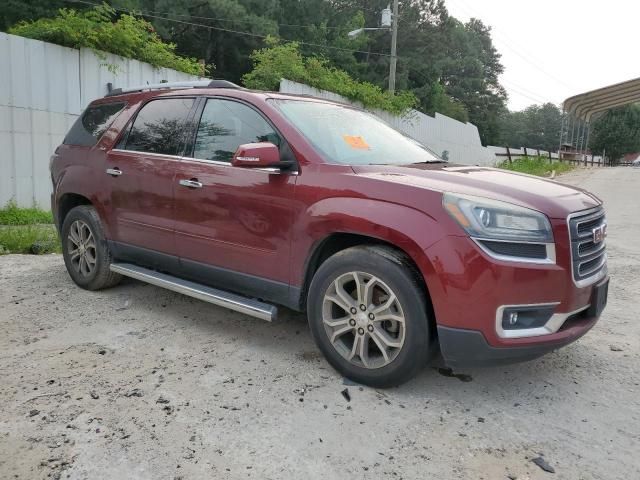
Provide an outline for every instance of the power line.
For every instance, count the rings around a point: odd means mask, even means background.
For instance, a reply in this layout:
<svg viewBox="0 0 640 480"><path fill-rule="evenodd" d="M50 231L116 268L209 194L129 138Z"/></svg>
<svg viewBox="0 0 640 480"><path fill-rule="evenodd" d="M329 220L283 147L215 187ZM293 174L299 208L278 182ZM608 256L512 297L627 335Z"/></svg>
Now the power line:
<svg viewBox="0 0 640 480"><path fill-rule="evenodd" d="M519 90L519 94L536 102L543 103L547 102L542 95L540 95L518 84L504 79L499 80L508 86L510 90L514 90L515 91Z"/></svg>
<svg viewBox="0 0 640 480"><path fill-rule="evenodd" d="M550 100L545 100L543 95L534 92L514 82L508 81L503 79L499 79L499 84L507 84L508 90L513 90L521 96L525 97L537 103L546 103ZM464 75L458 75L454 73L447 73L442 75L442 77L447 77L457 79L467 79L468 77ZM411 70L411 75L415 74L421 77L428 82L427 76L418 69ZM403 58L403 60L411 60L409 59Z"/></svg>
<svg viewBox="0 0 640 480"><path fill-rule="evenodd" d="M542 67L537 63L528 58L533 56L528 54L522 49L523 54L516 49L513 45L518 43L515 40L499 30L498 28L492 27L497 43L511 51L523 60L547 76L563 86L575 91L575 87L573 87L558 77L552 74ZM479 12L469 5L463 0L455 0L454 3L458 2L458 6L463 10L471 17L480 18ZM502 39L497 37L504 37Z"/></svg>
<svg viewBox="0 0 640 480"><path fill-rule="evenodd" d="M257 38L266 39L268 35L265 35L249 32L214 26L198 23L169 18L152 14L145 11L134 11L126 9L118 8L111 6L114 10L131 14L138 13L146 17L187 25L241 35ZM390 54L379 52L370 52L362 50L357 50L320 44L292 39L283 38L281 39L290 42L295 42L299 44L304 45L322 48L353 53L360 53L370 55L375 55L385 57L390 57ZM78 3L95 6L99 6L99 4L82 0L65 0L71 3Z"/></svg>
<svg viewBox="0 0 640 480"><path fill-rule="evenodd" d="M151 14L162 15L169 15L177 17L184 17L193 18L201 20L211 20L220 22L237 23L241 23L256 24L255 20L248 20L224 18L217 17L201 16L189 14L182 14L171 12L162 12L154 10L147 10L145 11ZM274 23L274 25L279 27L304 28L317 28L335 30L344 29L344 26L332 26L313 24L300 24L278 23ZM64 0L70 3L78 3L97 6L101 4L80 0ZM368 12L379 13L379 11L375 9L369 9L361 8L358 10L370 11ZM110 6L116 10L130 12L127 10ZM399 15L399 20L405 22L407 21Z"/></svg>
<svg viewBox="0 0 640 480"><path fill-rule="evenodd" d="M164 17L156 14L160 14L182 16L186 16L168 12L146 11L141 11L137 12L128 9L118 8L111 6L114 10L124 12L131 14L139 13L144 16L151 18L192 26L220 31L263 39L267 39L266 35L227 28L214 26L193 22ZM286 41L295 42L304 45L342 51L353 53L358 53L381 56L382 57L390 57L390 54L378 52L371 52L360 50L356 50L290 39L282 39ZM65 0L71 3L78 3L93 6L99 6L100 4L84 0ZM194 18L199 18L218 21L233 21L235 20L200 16L191 16ZM515 92L536 102L540 102L545 103L539 98L535 98L522 92ZM275 24L279 26L289 26L310 27L314 25ZM417 69L413 73L421 77L428 82L428 78ZM411 60L407 58L398 56L398 59ZM522 87L518 87L518 89L527 90ZM448 76L456 76L458 75L452 74ZM340 27L330 27L334 29Z"/></svg>
<svg viewBox="0 0 640 480"><path fill-rule="evenodd" d="M510 92L532 101L537 104L543 104L548 102L546 101L528 94L514 86L509 86L509 90Z"/></svg>
<svg viewBox="0 0 640 480"><path fill-rule="evenodd" d="M250 20L234 19L215 17L201 16L189 14L182 14L171 12L163 12L152 10L147 10L147 13L159 15L169 15L177 17L185 17L203 20L211 20L220 22L237 23L243 23L256 24L255 20ZM324 26L313 24L309 24L305 25L301 24L273 23L279 27L311 28L337 29L341 29L345 27ZM90 2L86 2L78 0L66 0L72 3L83 3L97 5ZM124 10L118 8L112 7L117 10Z"/></svg>

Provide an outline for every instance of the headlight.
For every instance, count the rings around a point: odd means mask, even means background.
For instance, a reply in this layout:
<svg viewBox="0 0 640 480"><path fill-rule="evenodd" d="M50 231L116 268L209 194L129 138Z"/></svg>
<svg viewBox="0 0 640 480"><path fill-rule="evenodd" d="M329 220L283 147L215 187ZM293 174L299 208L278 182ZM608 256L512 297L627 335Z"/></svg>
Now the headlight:
<svg viewBox="0 0 640 480"><path fill-rule="evenodd" d="M490 199L479 197L446 193L443 197L443 205L445 209L470 236L476 238L517 242L553 243L553 235L550 223L547 217L540 212L508 203Z"/></svg>

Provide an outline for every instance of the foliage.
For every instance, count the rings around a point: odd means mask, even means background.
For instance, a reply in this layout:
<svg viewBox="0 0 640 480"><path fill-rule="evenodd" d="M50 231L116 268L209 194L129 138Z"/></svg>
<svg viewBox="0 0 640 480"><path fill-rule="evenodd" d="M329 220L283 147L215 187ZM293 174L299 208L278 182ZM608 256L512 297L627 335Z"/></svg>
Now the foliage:
<svg viewBox="0 0 640 480"><path fill-rule="evenodd" d="M525 147L536 148L547 151L556 151L559 146L562 115L558 107L550 102L540 106L532 105L522 111L516 112L504 112L500 120L501 144L515 148Z"/></svg>
<svg viewBox="0 0 640 480"><path fill-rule="evenodd" d="M90 48L100 57L104 58L103 51L149 63L157 67L165 67L196 75L202 73L200 64L194 59L182 57L175 53L176 48L175 44L163 42L150 23L133 15L124 14L117 17L116 11L105 3L88 10L80 11L62 8L54 18L43 18L33 21L23 21L9 29L9 33L21 36L49 42L73 48Z"/></svg>
<svg viewBox="0 0 640 480"><path fill-rule="evenodd" d="M369 31L350 39L346 33L357 28L379 26L381 10L387 7L387 0L245 0L109 0L114 7L149 13L154 17L147 17L161 37L176 44L176 52L186 56L204 59L206 64L216 64L216 76L237 82L252 69L252 52L265 47L264 38L269 35L278 37L282 42L294 41L298 43L301 56L323 58L326 67L344 71L354 80L371 84L385 91L388 84L390 56L390 34L389 30ZM398 42L397 91L411 91L418 98L417 109L429 114L439 112L462 121L470 121L478 126L483 141L487 144L500 144L500 119L505 111L506 94L498 79L503 69L499 55L493 45L490 29L476 18L464 24L450 16L443 0L413 0L400 3ZM25 19L37 18L37 12L44 12L48 1L53 5L63 0L30 0L29 5L37 5L39 9L23 7ZM7 0L10 8L0 10L0 18L6 14L14 21L19 19L18 0Z"/></svg>
<svg viewBox="0 0 640 480"><path fill-rule="evenodd" d="M53 218L51 213L35 207L31 208L19 208L14 201L10 201L4 208L0 209L0 254L17 253L27 253L40 254L56 252L60 252L60 244L56 230L53 224Z"/></svg>
<svg viewBox="0 0 640 480"><path fill-rule="evenodd" d="M499 136L499 117L505 109L506 94L498 79L503 70L498 52L493 46L490 28L475 18L464 24L450 16L443 0L416 0L402 5L399 36L399 60L398 86L413 91L419 98L421 110L431 114L437 111L463 121L467 120L477 125L484 144L495 144ZM380 51L385 51L388 37L382 36L375 47ZM437 98L443 93L453 101L453 106L445 100L444 104ZM444 92L433 86L440 84Z"/></svg>
<svg viewBox="0 0 640 480"><path fill-rule="evenodd" d="M293 42L285 44L273 46L253 52L254 69L243 77L244 84L249 88L265 90L273 90L277 89L282 78L307 84L313 87L334 92L352 100L359 102L366 108L377 108L389 111L397 114L401 114L416 104L416 97L408 91L393 95L377 86L367 82L359 82L353 79L344 71L331 67L326 59L315 57L304 58L300 52L298 43Z"/></svg>
<svg viewBox="0 0 640 480"><path fill-rule="evenodd" d="M619 161L626 153L634 153L640 151L640 105L635 104L610 110L595 121L592 128L589 145L592 151L596 154L600 154L604 153L615 162Z"/></svg>
<svg viewBox="0 0 640 480"><path fill-rule="evenodd" d="M69 3L64 0L3 0L0 12L0 31L6 31L10 27L21 21L35 20L40 18L54 16L58 10Z"/></svg>
<svg viewBox="0 0 640 480"><path fill-rule="evenodd" d="M570 163L557 161L549 162L549 158L540 156L542 157L521 157L515 160L511 163L507 160L499 164L498 167L507 170L539 176L545 177L549 177L554 170L558 174L568 172L574 168Z"/></svg>
<svg viewBox="0 0 640 480"><path fill-rule="evenodd" d="M35 207L33 208L18 208L14 201L10 201L4 208L0 209L0 225L18 225L41 224L53 224L53 218L51 212L45 211Z"/></svg>
<svg viewBox="0 0 640 480"><path fill-rule="evenodd" d="M420 100L420 105L424 111L432 115L437 112L465 123L469 121L469 113L463 103L453 98L446 94L445 89L441 83L437 82L430 85L427 84L422 87L411 90Z"/></svg>
<svg viewBox="0 0 640 480"><path fill-rule="evenodd" d="M276 35L278 31L276 19L279 8L277 0L117 0L111 3L133 10L163 12L163 16L196 24L192 25L163 20L157 16L150 19L161 37L175 43L179 54L202 59L209 65L215 65L216 77L239 83L242 75L251 69L251 52L264 46L263 38L268 35ZM243 32L247 34L233 33L229 30Z"/></svg>
<svg viewBox="0 0 640 480"><path fill-rule="evenodd" d="M56 229L53 225L12 225L8 226L0 225L0 254L15 253L27 253L42 254L47 253L60 252L61 248Z"/></svg>

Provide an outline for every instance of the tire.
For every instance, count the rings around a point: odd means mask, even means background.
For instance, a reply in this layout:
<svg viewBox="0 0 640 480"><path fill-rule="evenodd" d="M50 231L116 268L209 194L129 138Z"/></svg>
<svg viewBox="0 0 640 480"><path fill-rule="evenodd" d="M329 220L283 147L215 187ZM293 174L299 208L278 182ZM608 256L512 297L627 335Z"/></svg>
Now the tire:
<svg viewBox="0 0 640 480"><path fill-rule="evenodd" d="M310 285L307 304L310 327L314 340L330 364L341 374L361 384L383 388L395 386L405 382L416 375L427 363L435 349L431 341L431 331L425 291L421 285L418 274L403 254L385 246L357 246L338 252L323 263L316 273Z"/></svg>
<svg viewBox="0 0 640 480"><path fill-rule="evenodd" d="M112 256L105 238L100 219L96 211L92 206L82 205L74 208L68 213L64 220L61 231L62 252L67 270L73 281L82 288L89 290L98 290L114 286L121 281L121 275L111 271Z"/></svg>

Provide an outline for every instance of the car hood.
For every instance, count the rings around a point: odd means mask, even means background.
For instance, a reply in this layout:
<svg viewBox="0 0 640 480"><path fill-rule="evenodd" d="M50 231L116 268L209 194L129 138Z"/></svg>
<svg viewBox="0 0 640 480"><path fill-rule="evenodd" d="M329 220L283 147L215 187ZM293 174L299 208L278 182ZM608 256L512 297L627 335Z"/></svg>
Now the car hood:
<svg viewBox="0 0 640 480"><path fill-rule="evenodd" d="M540 211L553 218L565 218L570 213L599 206L602 202L594 195L581 189L539 177L486 167L453 165L444 163L401 165L379 165L353 166L354 172L360 176L436 191L472 195L504 201Z"/></svg>

